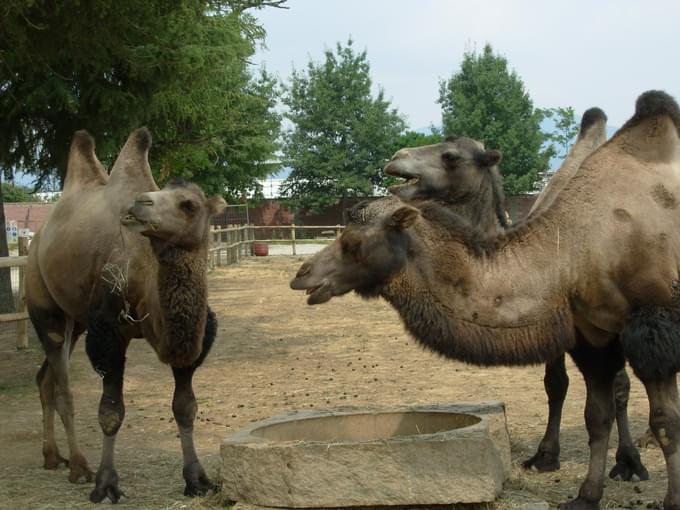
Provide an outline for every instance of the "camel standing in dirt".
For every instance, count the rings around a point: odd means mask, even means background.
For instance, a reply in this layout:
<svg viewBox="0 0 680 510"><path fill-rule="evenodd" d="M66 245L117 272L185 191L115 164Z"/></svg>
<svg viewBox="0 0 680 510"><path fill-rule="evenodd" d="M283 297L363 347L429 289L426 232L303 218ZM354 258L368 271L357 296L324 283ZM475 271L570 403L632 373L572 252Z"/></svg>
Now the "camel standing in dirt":
<svg viewBox="0 0 680 510"><path fill-rule="evenodd" d="M212 487L196 455L192 432L197 407L192 388L193 373L207 355L216 333L216 319L207 306L207 250L210 216L223 210L225 203L221 197L206 198L199 188L191 184L173 182L161 190L155 184L147 161L152 138L145 128L131 133L108 177L95 155L93 139L84 131L76 133L71 147L63 193L30 247L27 271L27 300L30 317L46 353L46 358L37 376L43 412L45 469L56 469L60 463L69 463L69 481L92 480L92 473L75 437L73 396L69 385L68 360L78 338L87 328L86 350L93 366L103 379L103 392L99 409L99 422L103 432L103 451L90 501L99 502L108 497L114 504L122 495L113 461L115 438L125 416L122 392L126 350L132 338L146 338L163 362L171 366L175 381L172 409L178 426L184 462L185 495L203 494ZM63 420L71 455L68 461L60 456L54 436L54 409Z"/></svg>
<svg viewBox="0 0 680 510"><path fill-rule="evenodd" d="M505 199L502 186L502 179L497 166L500 160L500 152L486 149L480 142L464 137L448 137L442 143L398 150L384 170L387 174L405 179L404 183L391 186L389 191L405 202L415 205L420 201L431 199L466 219L486 238L505 232ZM540 471L553 471L559 468L561 414L569 382L563 355L545 365L544 387L549 400L549 417L545 433L535 454L524 462L522 466ZM606 116L600 108L591 108L584 113L578 137L562 165L536 200L532 212L542 204L550 203L574 174L584 159L606 140ZM633 443L628 423L627 408L630 385L627 373L623 369L616 379L617 430L619 437L615 466L610 471L609 477L630 480L635 476L645 481L649 476ZM348 219L350 223L364 224L401 204L393 196L372 202L359 204L349 211Z"/></svg>
<svg viewBox="0 0 680 510"><path fill-rule="evenodd" d="M637 98L635 115L606 143L587 158L548 208L505 236L486 241L463 219L438 205L402 206L367 225L350 226L340 238L303 264L290 287L307 290L309 304L322 303L353 290L365 297L383 296L398 311L408 331L422 344L448 357L479 365L515 365L545 363L569 352L585 378L587 392L585 416L590 448L590 467L576 499L561 505L561 509L598 509L603 490L608 441L615 414L613 381L627 359L645 386L650 404L650 427L661 446L668 470L668 490L663 504L666 509L680 509L680 404L675 378L680 366L680 309L678 305L680 254L680 217L677 212L680 189L680 110L676 102L664 92L650 91Z"/></svg>

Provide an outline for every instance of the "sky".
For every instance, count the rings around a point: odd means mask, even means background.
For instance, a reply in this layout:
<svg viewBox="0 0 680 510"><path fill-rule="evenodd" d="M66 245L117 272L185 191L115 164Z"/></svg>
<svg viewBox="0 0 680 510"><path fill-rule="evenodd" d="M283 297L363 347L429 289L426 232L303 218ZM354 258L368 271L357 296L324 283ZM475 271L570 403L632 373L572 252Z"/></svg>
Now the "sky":
<svg viewBox="0 0 680 510"><path fill-rule="evenodd" d="M611 126L620 126L633 114L635 100L642 92L652 89L664 90L680 101L680 31L677 27L680 14L680 1L578 0L567 1L487 0L287 0L288 9L267 8L255 13L267 32L266 48L261 48L252 60L286 81L293 67L303 70L310 59L321 63L324 51L351 37L357 50L366 50L374 86L381 87L412 130L441 124L441 110L437 100L440 81L457 72L465 51L482 48L488 41L497 53L503 55L522 80L536 107L573 106L578 119L587 108L597 106L605 110Z"/></svg>

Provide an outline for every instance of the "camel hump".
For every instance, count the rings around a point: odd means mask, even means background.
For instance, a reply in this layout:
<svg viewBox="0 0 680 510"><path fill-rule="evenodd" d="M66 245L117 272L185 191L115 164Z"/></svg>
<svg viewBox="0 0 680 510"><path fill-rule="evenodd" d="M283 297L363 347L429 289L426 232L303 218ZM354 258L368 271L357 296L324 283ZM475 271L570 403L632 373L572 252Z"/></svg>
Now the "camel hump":
<svg viewBox="0 0 680 510"><path fill-rule="evenodd" d="M592 107L585 111L582 117L581 122L579 135L583 135L593 126L599 123L606 124L607 120L607 116L603 110L597 107Z"/></svg>
<svg viewBox="0 0 680 510"><path fill-rule="evenodd" d="M147 128L143 127L132 132L129 136L112 168L109 184L112 188L124 187L124 188L134 192L154 191L158 189L153 178L148 160L148 156L152 141L151 134Z"/></svg>
<svg viewBox="0 0 680 510"><path fill-rule="evenodd" d="M636 109L635 114L632 120L636 119L639 121L652 117L665 115L670 117L678 129L680 129L680 109L675 99L664 91L650 90L640 95L636 102Z"/></svg>
<svg viewBox="0 0 680 510"><path fill-rule="evenodd" d="M97 158L95 152L95 142L93 137L85 130L79 130L74 135L71 145L68 158L66 174L63 191L65 194L77 189L81 190L85 187L95 187L107 184L108 177L101 162Z"/></svg>
<svg viewBox="0 0 680 510"><path fill-rule="evenodd" d="M640 95L637 99L635 113L617 132L612 139L629 154L633 154L642 159L650 161L668 161L677 159L680 154L680 109L674 98L663 91L651 90Z"/></svg>

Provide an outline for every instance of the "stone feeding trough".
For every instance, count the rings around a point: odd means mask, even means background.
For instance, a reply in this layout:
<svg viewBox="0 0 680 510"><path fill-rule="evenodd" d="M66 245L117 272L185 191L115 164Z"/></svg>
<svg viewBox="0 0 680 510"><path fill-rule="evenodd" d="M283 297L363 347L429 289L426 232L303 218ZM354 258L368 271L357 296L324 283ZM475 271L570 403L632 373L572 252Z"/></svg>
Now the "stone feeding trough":
<svg viewBox="0 0 680 510"><path fill-rule="evenodd" d="M271 418L251 424L225 440L221 446L223 494L229 499L262 506L308 508L359 506L426 505L491 502L499 495L510 472L510 448L503 404L498 401L472 404L460 404L300 412Z"/></svg>

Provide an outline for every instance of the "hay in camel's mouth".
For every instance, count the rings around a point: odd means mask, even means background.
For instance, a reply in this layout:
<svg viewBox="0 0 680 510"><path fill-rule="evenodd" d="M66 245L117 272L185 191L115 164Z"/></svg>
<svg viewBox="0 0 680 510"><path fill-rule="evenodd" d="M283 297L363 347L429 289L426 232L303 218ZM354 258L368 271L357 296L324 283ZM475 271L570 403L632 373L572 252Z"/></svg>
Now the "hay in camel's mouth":
<svg viewBox="0 0 680 510"><path fill-rule="evenodd" d="M121 224L127 227L135 229L139 229L147 231L152 231L154 232L158 230L158 225L152 222L139 219L134 215L129 213L122 217L121 218Z"/></svg>

